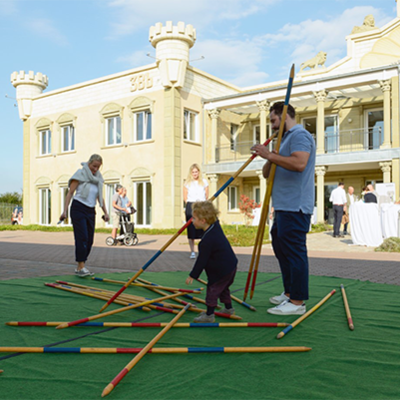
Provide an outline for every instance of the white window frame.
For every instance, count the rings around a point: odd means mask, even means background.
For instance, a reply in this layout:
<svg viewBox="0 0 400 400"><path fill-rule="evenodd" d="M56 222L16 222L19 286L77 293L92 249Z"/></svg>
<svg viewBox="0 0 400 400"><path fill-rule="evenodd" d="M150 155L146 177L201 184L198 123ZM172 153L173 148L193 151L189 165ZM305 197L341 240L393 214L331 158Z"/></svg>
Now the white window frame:
<svg viewBox="0 0 400 400"><path fill-rule="evenodd" d="M70 210L72 205L73 197L72 197L69 204L67 212L67 215L66 219L61 222L61 225L66 226L72 226L72 223L70 214ZM64 211L65 203L65 199L69 189L67 186L64 186L60 188L61 192L61 209L62 213Z"/></svg>
<svg viewBox="0 0 400 400"><path fill-rule="evenodd" d="M261 125L259 124L253 126L253 143L260 143L261 141ZM268 135L270 131L270 124L268 123L266 125L266 129L267 137L268 139ZM259 134L260 136L258 141L257 139L257 127L259 130Z"/></svg>
<svg viewBox="0 0 400 400"><path fill-rule="evenodd" d="M72 123L67 125L63 125L59 128L61 128L61 152L64 153L75 151L76 145L75 138L76 140L75 133L75 129ZM65 137L67 134L67 140L68 140L67 144L68 148L67 149L64 147L65 141Z"/></svg>
<svg viewBox="0 0 400 400"><path fill-rule="evenodd" d="M199 142L199 138L198 131L199 131L198 124L198 113L190 110L184 109L183 128L183 136L184 140L185 140L193 142ZM194 131L196 132L192 132L191 127L190 120L191 122L191 116L194 116Z"/></svg>
<svg viewBox="0 0 400 400"><path fill-rule="evenodd" d="M39 225L47 226L51 224L51 192L50 188L46 187L47 188L39 188ZM46 204L44 209L45 211L44 216L42 211L43 209L43 192L45 194L45 198ZM49 201L50 199L50 203L49 205Z"/></svg>
<svg viewBox="0 0 400 400"><path fill-rule="evenodd" d="M150 185L151 193L152 193L153 189L152 185L150 180L143 180L139 181L134 181L134 206L137 211L134 215L134 220L135 224L139 227L151 227L152 221L152 201L153 193L151 196L151 200L147 199L147 185ZM142 204L138 204L138 185L143 185L143 200ZM143 223L139 223L138 218L141 212L143 212ZM149 217L148 218L147 211L147 207L150 207Z"/></svg>
<svg viewBox="0 0 400 400"><path fill-rule="evenodd" d="M365 109L364 112L364 132L366 132L367 139L364 144L365 149L368 150L370 145L369 130L370 129L369 126L368 113L371 112L382 111L383 116L384 115L384 111L383 107L379 107L377 108ZM382 138L382 143L383 141L384 131L384 127L383 125L381 140Z"/></svg>
<svg viewBox="0 0 400 400"><path fill-rule="evenodd" d="M230 126L230 150L232 151L236 151L237 142L237 138L239 131L239 126L240 125L231 123Z"/></svg>
<svg viewBox="0 0 400 400"><path fill-rule="evenodd" d="M238 211L238 188L235 186L228 186L228 211ZM235 203L237 204L232 204L232 197L236 198L235 199Z"/></svg>
<svg viewBox="0 0 400 400"><path fill-rule="evenodd" d="M120 115L114 115L112 116L108 116L104 118L105 120L105 142L106 146L111 146L120 145L122 142L122 119ZM112 126L112 132L111 134L112 140L113 141L109 142L109 121L113 121ZM118 119L119 121L120 132L118 132ZM119 133L119 138L118 136Z"/></svg>
<svg viewBox="0 0 400 400"><path fill-rule="evenodd" d="M134 142L140 142L152 140L152 125L153 121L152 114L150 109L148 109L139 111L133 113L133 138ZM143 115L143 122L142 139L138 138L137 122L138 120L139 115ZM149 115L150 117L150 137L147 137L149 120Z"/></svg>
<svg viewBox="0 0 400 400"><path fill-rule="evenodd" d="M324 115L324 150L326 154L338 153L340 152L340 128L339 115L337 114L332 114L328 115ZM330 138L334 139L334 151L331 151L328 153L328 148L327 138L329 138L329 136L327 136L326 125L326 119L329 118L334 118L335 120L335 126L334 124L335 129L334 136Z"/></svg>
<svg viewBox="0 0 400 400"><path fill-rule="evenodd" d="M51 154L52 150L51 135L51 130L49 129L41 129L43 130L39 130L40 142L40 155L47 155Z"/></svg>

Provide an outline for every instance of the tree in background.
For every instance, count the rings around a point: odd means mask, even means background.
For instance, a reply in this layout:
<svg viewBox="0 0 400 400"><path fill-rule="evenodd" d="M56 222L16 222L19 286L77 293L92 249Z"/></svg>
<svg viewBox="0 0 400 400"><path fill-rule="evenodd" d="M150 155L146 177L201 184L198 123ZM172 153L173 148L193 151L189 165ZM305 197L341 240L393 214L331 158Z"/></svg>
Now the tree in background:
<svg viewBox="0 0 400 400"><path fill-rule="evenodd" d="M17 192L6 192L8 193L0 194L0 203L4 203L18 205L22 205L23 195Z"/></svg>
<svg viewBox="0 0 400 400"><path fill-rule="evenodd" d="M249 225L251 220L255 218L254 217L253 210L259 207L260 205L255 202L256 201L249 198L249 197L242 194L240 197L239 208L240 212L244 214L245 221L246 225Z"/></svg>

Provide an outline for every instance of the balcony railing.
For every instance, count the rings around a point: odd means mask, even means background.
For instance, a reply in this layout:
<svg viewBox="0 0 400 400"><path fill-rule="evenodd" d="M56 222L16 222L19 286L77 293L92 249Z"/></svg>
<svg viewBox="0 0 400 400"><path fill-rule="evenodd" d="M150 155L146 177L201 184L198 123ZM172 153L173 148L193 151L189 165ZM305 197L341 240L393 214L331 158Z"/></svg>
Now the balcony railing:
<svg viewBox="0 0 400 400"><path fill-rule="evenodd" d="M339 153L343 153L359 151L366 151L379 149L383 141L383 129L380 127L377 128L363 129L364 128L345 131L339 133L331 132L325 133L325 154ZM216 147L215 152L216 163L241 161L249 158L251 154L250 149L254 143L252 142L238 142L233 144Z"/></svg>

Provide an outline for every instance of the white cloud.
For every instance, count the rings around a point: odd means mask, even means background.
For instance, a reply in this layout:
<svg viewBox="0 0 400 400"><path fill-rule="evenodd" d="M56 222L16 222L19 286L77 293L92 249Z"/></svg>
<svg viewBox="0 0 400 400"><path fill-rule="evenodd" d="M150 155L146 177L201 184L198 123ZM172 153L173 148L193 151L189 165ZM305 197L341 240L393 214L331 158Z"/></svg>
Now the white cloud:
<svg viewBox="0 0 400 400"><path fill-rule="evenodd" d="M154 63L155 59L148 56L146 54L150 53L150 55L154 57L154 55L152 51L151 52L148 48L146 49L138 50L129 55L119 57L116 61L117 62L122 63L126 65L130 68L140 67L141 66Z"/></svg>
<svg viewBox="0 0 400 400"><path fill-rule="evenodd" d="M192 64L196 67L239 86L248 86L258 84L266 81L268 74L260 70L259 65L262 65L262 50L257 42L249 40L224 40L205 40L195 44L191 54L191 59L196 59L203 55L206 59Z"/></svg>
<svg viewBox="0 0 400 400"><path fill-rule="evenodd" d="M126 35L139 30L147 29L156 22L160 22L164 23L168 20L172 20L175 24L180 21L191 24L197 29L205 29L205 27L222 20L237 20L256 13L281 0L253 0L250 6L248 0L154 0L150 1L136 0L113 0L108 3L109 7L116 14L110 18L116 19L111 25L112 27L111 37L116 37Z"/></svg>
<svg viewBox="0 0 400 400"><path fill-rule="evenodd" d="M43 18L36 18L38 19L27 20L26 23L27 27L34 33L52 41L59 45L64 46L68 44L68 41L65 35L64 35L56 28L51 20Z"/></svg>
<svg viewBox="0 0 400 400"><path fill-rule="evenodd" d="M276 51L281 51L286 57L290 57L292 61L298 66L303 62L314 56L320 51L328 52L326 65L331 65L346 55L346 46L345 37L350 34L355 25L361 26L366 15L373 14L375 18L375 25L381 27L393 18L386 15L379 9L369 6L361 6L345 10L342 14L329 19L325 21L321 20L307 20L297 24L287 24L275 34L268 34L263 36L262 40L265 40L267 46L272 48Z"/></svg>

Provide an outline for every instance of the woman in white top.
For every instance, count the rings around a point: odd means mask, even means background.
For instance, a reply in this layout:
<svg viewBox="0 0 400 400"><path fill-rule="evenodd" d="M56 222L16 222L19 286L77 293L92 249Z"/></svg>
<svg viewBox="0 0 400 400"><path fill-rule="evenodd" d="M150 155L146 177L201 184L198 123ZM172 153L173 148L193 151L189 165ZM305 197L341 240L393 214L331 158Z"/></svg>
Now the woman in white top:
<svg viewBox="0 0 400 400"><path fill-rule="evenodd" d="M183 197L186 204L185 214L187 222L192 216L192 203L199 201L204 201L208 199L209 193L209 189L207 180L203 179L200 168L198 164L192 164L189 169L189 172L183 188ZM187 228L187 234L191 253L190 258L192 259L196 258L194 247L195 239L200 239L203 234L203 229L195 229L194 225L190 224Z"/></svg>
<svg viewBox="0 0 400 400"><path fill-rule="evenodd" d="M74 197L71 207L70 213L73 226L75 242L75 254L78 265L75 274L82 277L93 275L84 265L90 253L93 242L95 227L95 206L97 200L104 213L103 219L108 222L109 216L103 198L103 178L99 170L102 163L102 156L93 153L88 162L81 163L82 168L75 172L69 181L69 190L66 197L64 210L60 217L60 222L67 217L69 204L73 195Z"/></svg>

